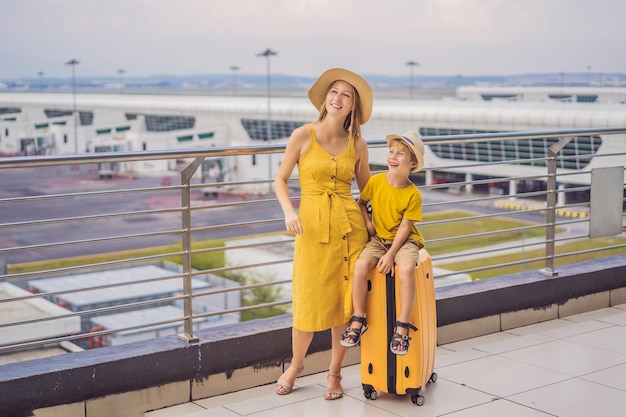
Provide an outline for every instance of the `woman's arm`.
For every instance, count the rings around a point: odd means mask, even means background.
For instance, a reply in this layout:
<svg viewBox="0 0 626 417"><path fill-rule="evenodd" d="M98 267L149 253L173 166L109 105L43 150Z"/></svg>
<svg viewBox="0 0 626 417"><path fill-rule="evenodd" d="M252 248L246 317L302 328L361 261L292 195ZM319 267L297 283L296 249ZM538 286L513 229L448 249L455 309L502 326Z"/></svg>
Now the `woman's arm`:
<svg viewBox="0 0 626 417"><path fill-rule="evenodd" d="M369 164L369 157L367 144L364 138L358 137L355 141L355 148L357 156L356 166L355 171L356 180L359 190L362 191L369 179L371 175Z"/></svg>
<svg viewBox="0 0 626 417"><path fill-rule="evenodd" d="M368 205L368 201L362 200L364 199L359 198L358 201L364 220L365 225L367 230L370 237L375 236L376 232L369 213L367 205Z"/></svg>
<svg viewBox="0 0 626 417"><path fill-rule="evenodd" d="M302 222L295 210L289 196L288 182L295 167L300 157L308 147L310 139L308 131L308 126L303 126L294 130L288 141L283 159L282 160L277 174L274 180L274 189L275 193L284 215L286 229L290 232L297 234L302 234Z"/></svg>

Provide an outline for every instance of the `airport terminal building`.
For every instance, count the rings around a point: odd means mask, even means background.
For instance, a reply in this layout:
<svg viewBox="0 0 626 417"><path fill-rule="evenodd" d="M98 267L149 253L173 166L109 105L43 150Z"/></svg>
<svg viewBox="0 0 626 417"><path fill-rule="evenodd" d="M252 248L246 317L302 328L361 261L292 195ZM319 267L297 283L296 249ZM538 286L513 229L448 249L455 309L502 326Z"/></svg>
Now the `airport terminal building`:
<svg viewBox="0 0 626 417"><path fill-rule="evenodd" d="M0 97L0 155L62 154L257 145L261 142L285 143L293 128L317 119L317 113L306 98L273 97L269 112L267 98L234 96L227 97L179 95L76 94L75 113L72 94L2 93ZM424 137L465 134L626 126L626 88L555 87L531 88L459 87L456 98L424 100L375 99L372 117L362 130L366 139L383 139L388 133L401 133L411 129L419 131ZM505 194L541 188L542 183L503 181L502 177L531 176L545 169L545 162L519 164L513 161L524 158L542 158L551 141L540 138L510 141L427 145L425 158L427 171L416 182L435 183L494 178L494 184L488 184L489 191ZM626 139L623 135L601 136L576 136L562 152L567 158L559 161L559 170L570 173L567 184L559 184L562 188L590 183L590 169L602 166L624 165L623 157L597 156L625 152ZM266 178L277 170L281 158L267 154L250 157L235 156L206 161L199 173L203 181L220 182L249 181ZM115 175L161 175L177 168L172 162L162 161L160 165L150 162L137 161L119 166L99 166L100 178ZM372 169L386 169L386 148L377 148L370 151ZM473 162L499 162L511 160L511 165L468 167Z"/></svg>

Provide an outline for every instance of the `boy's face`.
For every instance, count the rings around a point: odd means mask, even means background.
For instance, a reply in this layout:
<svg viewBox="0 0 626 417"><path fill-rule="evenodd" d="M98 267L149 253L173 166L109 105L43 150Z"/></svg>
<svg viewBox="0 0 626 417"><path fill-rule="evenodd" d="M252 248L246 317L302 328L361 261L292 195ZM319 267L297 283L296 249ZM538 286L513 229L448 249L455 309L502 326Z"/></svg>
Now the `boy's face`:
<svg viewBox="0 0 626 417"><path fill-rule="evenodd" d="M417 163L412 156L412 154L408 147L404 145L400 142L396 140L391 143L387 156L387 162L389 171L392 172L404 173L408 176L413 169L417 167Z"/></svg>

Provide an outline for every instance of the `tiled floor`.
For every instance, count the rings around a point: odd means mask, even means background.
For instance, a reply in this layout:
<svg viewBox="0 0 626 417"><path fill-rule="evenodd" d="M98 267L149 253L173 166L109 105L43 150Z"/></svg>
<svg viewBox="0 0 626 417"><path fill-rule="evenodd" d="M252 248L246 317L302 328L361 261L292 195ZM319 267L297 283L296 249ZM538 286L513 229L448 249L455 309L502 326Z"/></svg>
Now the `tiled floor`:
<svg viewBox="0 0 626 417"><path fill-rule="evenodd" d="M344 398L336 401L325 401L322 397L325 385L325 373L298 378L296 390L286 396L275 396L273 384L146 413L146 417L224 417L247 416L257 417L360 416L375 417L398 416L449 416L453 417L496 416L516 417L521 416L604 416L626 416L626 303L618 306L445 345L438 348L436 361L437 383L429 384L422 392L427 402L421 407L414 405L408 396L399 396L380 393L376 401L365 399L361 388L359 365L346 367L343 372Z"/></svg>

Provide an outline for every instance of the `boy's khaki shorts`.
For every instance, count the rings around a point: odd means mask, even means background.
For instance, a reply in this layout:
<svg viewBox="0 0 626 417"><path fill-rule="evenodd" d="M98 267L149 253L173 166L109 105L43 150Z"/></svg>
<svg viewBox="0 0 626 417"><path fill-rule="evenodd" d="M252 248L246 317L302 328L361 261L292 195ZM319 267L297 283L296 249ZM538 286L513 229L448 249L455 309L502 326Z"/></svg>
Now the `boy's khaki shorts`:
<svg viewBox="0 0 626 417"><path fill-rule="evenodd" d="M369 257L378 260L388 251L392 244L392 240L384 240L374 235L368 242L358 257ZM409 238L396 253L394 260L405 258L411 258L416 262L416 266L419 262L419 250L423 247L419 240Z"/></svg>

